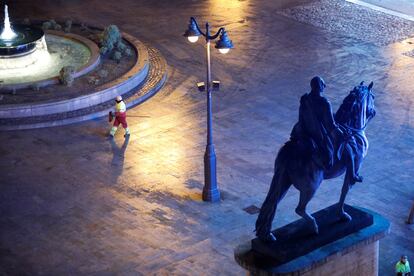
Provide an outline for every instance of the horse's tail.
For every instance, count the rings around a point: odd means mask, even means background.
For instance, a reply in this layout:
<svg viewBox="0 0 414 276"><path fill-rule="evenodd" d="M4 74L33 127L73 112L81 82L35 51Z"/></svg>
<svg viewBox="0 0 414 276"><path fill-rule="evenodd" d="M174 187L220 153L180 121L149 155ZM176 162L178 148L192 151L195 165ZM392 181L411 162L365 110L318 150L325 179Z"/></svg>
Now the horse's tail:
<svg viewBox="0 0 414 276"><path fill-rule="evenodd" d="M292 146L293 146L291 141L289 141L280 149L277 156L275 160L274 174L269 191L263 204L256 222L256 226L255 230L258 237L266 237L270 233L271 229L272 222L274 218L277 206L280 201L284 196L291 185L291 182L288 176L287 171L287 167L289 163L289 156L291 156Z"/></svg>

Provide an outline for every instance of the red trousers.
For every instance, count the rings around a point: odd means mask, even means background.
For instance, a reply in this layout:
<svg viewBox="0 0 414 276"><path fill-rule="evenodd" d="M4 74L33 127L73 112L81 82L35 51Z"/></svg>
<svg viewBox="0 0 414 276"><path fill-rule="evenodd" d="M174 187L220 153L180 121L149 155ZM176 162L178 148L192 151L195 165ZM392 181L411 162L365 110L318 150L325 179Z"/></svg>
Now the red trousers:
<svg viewBox="0 0 414 276"><path fill-rule="evenodd" d="M124 129L128 127L126 119L126 112L116 112L115 114L115 118L113 126L118 127L120 123Z"/></svg>

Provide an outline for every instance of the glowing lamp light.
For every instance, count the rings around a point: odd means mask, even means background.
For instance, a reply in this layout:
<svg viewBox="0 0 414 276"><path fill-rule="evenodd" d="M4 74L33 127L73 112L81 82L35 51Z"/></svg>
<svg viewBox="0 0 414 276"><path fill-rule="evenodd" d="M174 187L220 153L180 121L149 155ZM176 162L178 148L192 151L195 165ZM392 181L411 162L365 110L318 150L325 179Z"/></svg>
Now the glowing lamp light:
<svg viewBox="0 0 414 276"><path fill-rule="evenodd" d="M228 53L230 49L234 48L234 47L231 40L229 38L226 31L223 28L222 34L221 32L220 38L216 43L215 48L219 50L220 53L224 54Z"/></svg>
<svg viewBox="0 0 414 276"><path fill-rule="evenodd" d="M221 54L227 54L230 50L230 48L222 48L218 49Z"/></svg>
<svg viewBox="0 0 414 276"><path fill-rule="evenodd" d="M189 36L186 38L190 41L188 42L194 43L198 41L199 36Z"/></svg>

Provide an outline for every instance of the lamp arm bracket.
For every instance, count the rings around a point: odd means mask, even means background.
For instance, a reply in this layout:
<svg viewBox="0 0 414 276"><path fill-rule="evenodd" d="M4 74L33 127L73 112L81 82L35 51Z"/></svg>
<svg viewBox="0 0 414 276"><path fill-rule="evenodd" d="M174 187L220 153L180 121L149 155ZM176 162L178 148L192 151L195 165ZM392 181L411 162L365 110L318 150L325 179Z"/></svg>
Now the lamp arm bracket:
<svg viewBox="0 0 414 276"><path fill-rule="evenodd" d="M191 17L190 20L195 23L195 25L198 31L205 37L206 37L206 34L202 31L198 25L198 24L194 17Z"/></svg>
<svg viewBox="0 0 414 276"><path fill-rule="evenodd" d="M217 38L225 29L222 27L217 31L218 32L214 35L209 37L210 40L213 40Z"/></svg>

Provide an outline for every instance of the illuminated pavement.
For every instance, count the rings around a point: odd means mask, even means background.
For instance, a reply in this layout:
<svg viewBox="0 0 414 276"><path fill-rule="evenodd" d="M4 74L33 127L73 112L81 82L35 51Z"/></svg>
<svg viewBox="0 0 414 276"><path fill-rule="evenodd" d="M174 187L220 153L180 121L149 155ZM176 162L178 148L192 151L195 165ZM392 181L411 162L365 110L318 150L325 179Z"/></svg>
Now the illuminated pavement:
<svg viewBox="0 0 414 276"><path fill-rule="evenodd" d="M243 275L244 271L233 261L233 247L252 238L256 216L242 210L251 205L261 206L271 180L273 162L278 148L285 142L296 119L300 96L309 90L308 81L316 74L322 75L328 83L327 94L335 111L349 90L362 80L375 81L377 116L368 127L367 133L371 146L361 172L365 180L351 190L347 202L379 212L392 221L391 234L380 242L380 275L390 275L399 256L404 253L414 260L414 226L404 225L414 196L413 180L414 136L412 74L414 59L401 54L414 48L414 44L398 43L385 47L379 47L344 37L276 15L277 7L257 1L187 1L162 2L152 7L148 0L141 4L126 0L105 4L95 1L49 1L50 5L17 1L9 8L22 17L67 18L97 24L115 23L128 32L160 49L170 66L169 79L165 88L149 101L129 111L129 123L133 134L126 145L120 132L113 144L105 137L110 127L105 118L71 126L25 131L0 133L0 188L0 272L12 274L85 275L149 275ZM195 16L200 23L208 19L213 27L225 26L236 48L224 57L213 51L213 76L222 82L222 90L214 96L214 125L219 184L224 199L217 205L201 202L205 138L205 96L195 89L195 83L205 77L203 44L191 45L182 37L190 16ZM324 182L309 207L313 211L332 205L338 198L342 181L338 179ZM283 225L298 218L293 212L298 200L298 192L292 188L279 207L274 227Z"/></svg>

